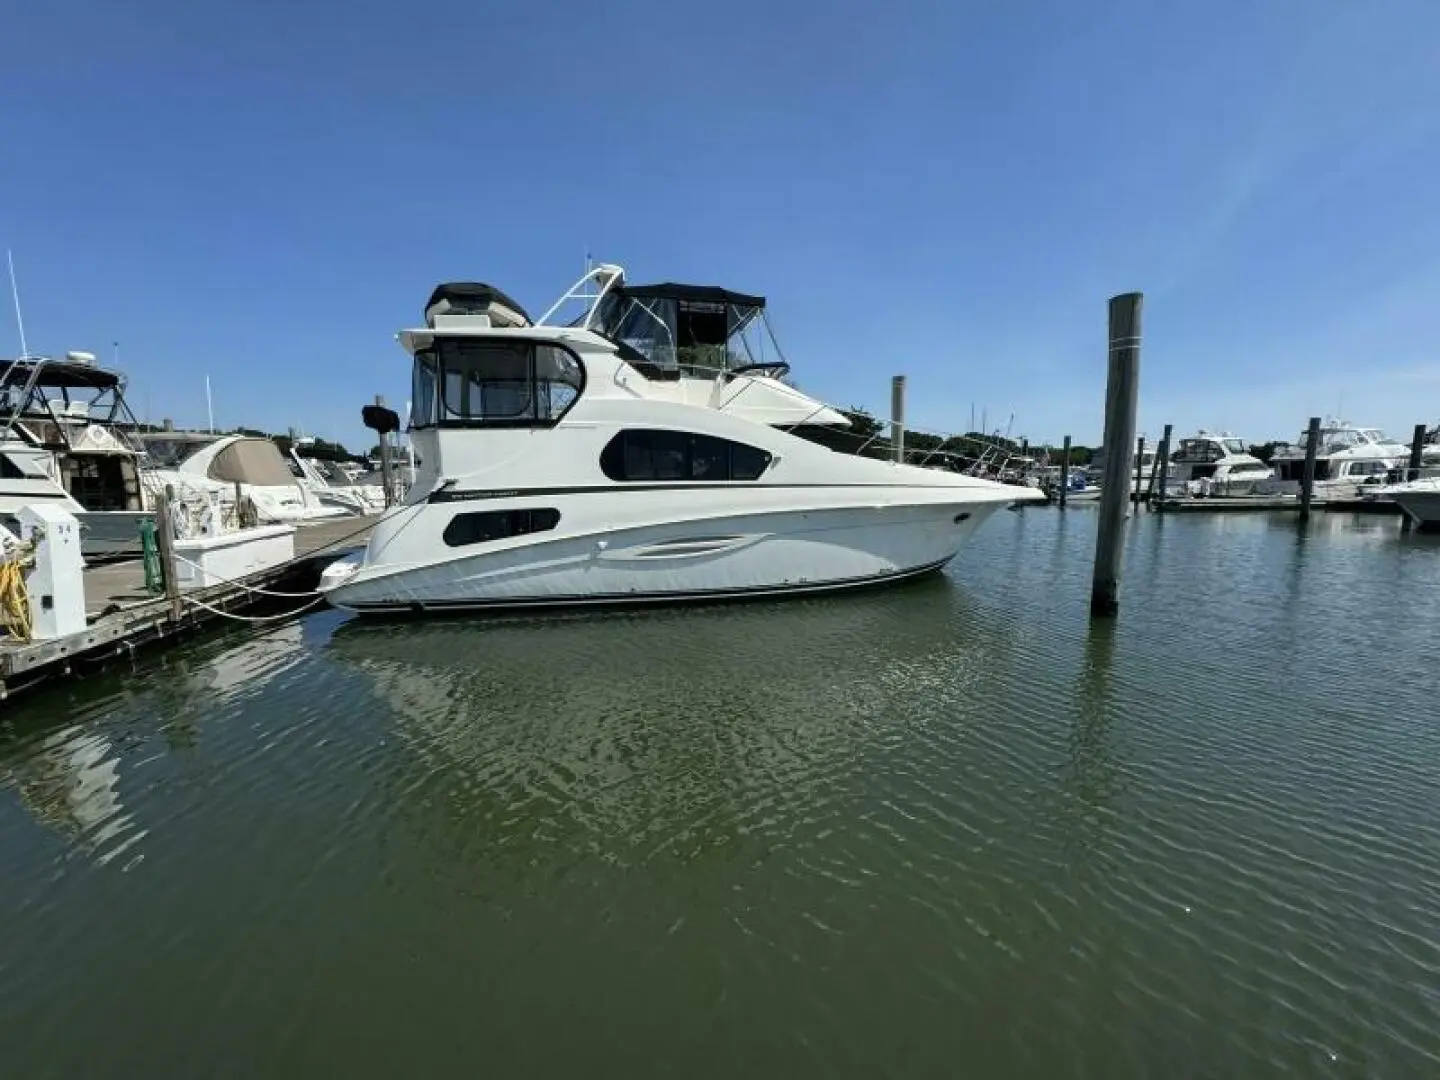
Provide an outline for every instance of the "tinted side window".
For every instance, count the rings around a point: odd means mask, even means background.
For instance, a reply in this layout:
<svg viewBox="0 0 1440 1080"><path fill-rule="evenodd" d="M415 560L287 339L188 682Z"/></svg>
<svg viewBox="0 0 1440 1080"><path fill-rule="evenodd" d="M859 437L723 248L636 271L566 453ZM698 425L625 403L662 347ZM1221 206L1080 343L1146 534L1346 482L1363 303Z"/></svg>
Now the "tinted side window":
<svg viewBox="0 0 1440 1080"><path fill-rule="evenodd" d="M560 518L559 512L551 508L539 508L498 511L468 512L455 515L446 526L442 536L444 543L452 547L465 546L554 529Z"/></svg>
<svg viewBox="0 0 1440 1080"><path fill-rule="evenodd" d="M600 457L601 469L609 479L625 482L650 481L696 481L707 482L750 481L758 479L772 461L769 451L729 440L679 431L637 429L620 432L607 444Z"/></svg>

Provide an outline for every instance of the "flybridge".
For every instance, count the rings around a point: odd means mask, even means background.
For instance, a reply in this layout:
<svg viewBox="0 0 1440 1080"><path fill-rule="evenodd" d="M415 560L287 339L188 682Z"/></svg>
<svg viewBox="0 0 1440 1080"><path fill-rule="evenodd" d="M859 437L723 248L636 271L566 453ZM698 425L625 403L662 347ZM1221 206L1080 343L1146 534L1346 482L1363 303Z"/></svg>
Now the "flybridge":
<svg viewBox="0 0 1440 1080"><path fill-rule="evenodd" d="M481 283L441 283L434 290L425 308L424 316L427 327L438 330L451 329L468 329L477 327L522 328L534 325L523 307L497 288Z"/></svg>

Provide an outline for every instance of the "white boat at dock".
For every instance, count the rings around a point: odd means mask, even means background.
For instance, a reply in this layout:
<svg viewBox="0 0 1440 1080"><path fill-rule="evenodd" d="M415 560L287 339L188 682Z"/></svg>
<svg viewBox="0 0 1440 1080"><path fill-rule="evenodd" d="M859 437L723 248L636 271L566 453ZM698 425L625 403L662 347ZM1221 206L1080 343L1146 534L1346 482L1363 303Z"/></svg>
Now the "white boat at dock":
<svg viewBox="0 0 1440 1080"><path fill-rule="evenodd" d="M1390 439L1378 428L1359 427L1345 421L1329 420L1321 426L1315 464L1313 492L1316 499L1357 499L1367 488L1385 484L1392 470L1406 464L1410 449ZM1305 471L1307 433L1302 432L1298 442L1277 447L1272 457L1273 479L1256 485L1257 494L1274 495L1299 494Z"/></svg>
<svg viewBox="0 0 1440 1080"><path fill-rule="evenodd" d="M1182 439L1172 456L1173 482L1167 482L1167 494L1203 497L1222 496L1244 497L1256 494L1257 487L1274 478L1271 467L1250 453L1245 441L1227 432L1216 433L1201 428L1196 434Z"/></svg>
<svg viewBox="0 0 1440 1080"><path fill-rule="evenodd" d="M255 436L170 431L145 432L138 436L146 456L146 486L162 490L168 486L183 500L204 502L214 496L222 507L234 508L238 496L253 507L255 521L260 524L291 524L344 515L346 508L325 503L293 475L278 447L271 440Z"/></svg>
<svg viewBox="0 0 1440 1080"><path fill-rule="evenodd" d="M0 372L0 524L14 529L17 512L26 505L45 503L68 511L79 523L85 556L110 556L139 550L140 522L148 516L138 448L125 432L136 424L125 401L123 374L99 367L92 353L70 351L62 360L30 355L6 362Z"/></svg>
<svg viewBox="0 0 1440 1080"><path fill-rule="evenodd" d="M808 592L895 581L941 568L955 556L974 529L1001 507L1044 498L1039 491L951 472L836 452L791 432L809 425L848 426L844 414L783 381L789 370L765 322L766 299L714 287L677 284L630 286L617 266L597 266L536 322L496 288L469 284L441 285L431 295L424 326L398 335L413 362L411 437L418 459L416 480L404 501L379 518L365 553L327 568L320 587L336 606L365 611L669 601ZM588 303L582 318L567 325L548 321L568 300Z"/></svg>

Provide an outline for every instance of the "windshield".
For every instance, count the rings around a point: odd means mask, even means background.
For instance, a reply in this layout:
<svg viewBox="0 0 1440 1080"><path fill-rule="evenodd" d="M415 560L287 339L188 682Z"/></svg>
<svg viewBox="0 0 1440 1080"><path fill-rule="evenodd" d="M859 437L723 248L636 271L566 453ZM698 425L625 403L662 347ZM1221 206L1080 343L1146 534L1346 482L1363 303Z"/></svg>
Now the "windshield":
<svg viewBox="0 0 1440 1080"><path fill-rule="evenodd" d="M438 337L430 347L416 352L411 427L496 425L537 427L553 425L578 398L584 385L584 370L576 356L560 345L524 339Z"/></svg>
<svg viewBox="0 0 1440 1080"><path fill-rule="evenodd" d="M142 441L144 449L151 463L159 467L175 467L215 440L209 439L201 440L160 436L143 436Z"/></svg>
<svg viewBox="0 0 1440 1080"><path fill-rule="evenodd" d="M1230 454L1243 455L1248 453L1246 446L1242 440L1230 438L1222 440L1225 450Z"/></svg>
<svg viewBox="0 0 1440 1080"><path fill-rule="evenodd" d="M607 295L596 312L595 328L609 339L637 355L630 361L658 371L703 378L747 365L783 360L766 323L763 305L716 300L684 296L636 296L614 293Z"/></svg>

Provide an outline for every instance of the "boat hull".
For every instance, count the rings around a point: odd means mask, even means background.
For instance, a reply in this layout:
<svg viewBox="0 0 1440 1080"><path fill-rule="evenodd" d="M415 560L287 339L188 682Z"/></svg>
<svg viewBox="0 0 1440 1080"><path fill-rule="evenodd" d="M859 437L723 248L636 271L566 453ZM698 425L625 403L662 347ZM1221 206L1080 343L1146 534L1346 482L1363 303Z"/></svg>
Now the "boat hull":
<svg viewBox="0 0 1440 1080"><path fill-rule="evenodd" d="M1440 531L1440 490L1416 491L1392 490L1388 495L1421 531Z"/></svg>
<svg viewBox="0 0 1440 1080"><path fill-rule="evenodd" d="M326 571L321 587L333 605L357 611L417 611L470 608L604 605L696 601L828 591L892 582L937 570L953 558L973 530L1008 501L975 502L958 500L917 505L852 506L700 517L562 534L540 532L508 548L484 550L424 566L389 565L372 561L374 552L359 560L345 560ZM407 507L411 519L402 530L432 528L421 521L425 515L440 517L440 507Z"/></svg>

